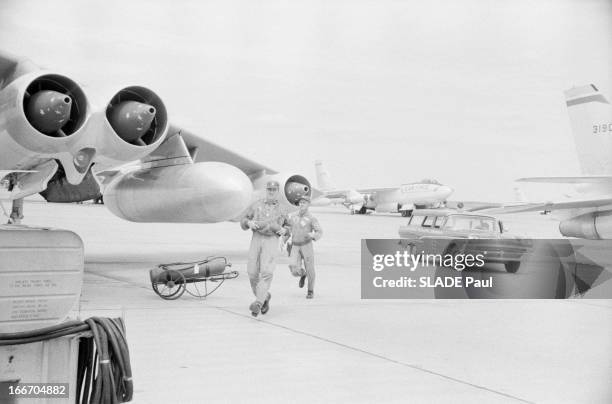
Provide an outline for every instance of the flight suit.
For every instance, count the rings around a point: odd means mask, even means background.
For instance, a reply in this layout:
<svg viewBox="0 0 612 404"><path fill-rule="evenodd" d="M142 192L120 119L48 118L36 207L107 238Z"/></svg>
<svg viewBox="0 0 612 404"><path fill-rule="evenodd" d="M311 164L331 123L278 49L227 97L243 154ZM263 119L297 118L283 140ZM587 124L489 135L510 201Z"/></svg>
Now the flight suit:
<svg viewBox="0 0 612 404"><path fill-rule="evenodd" d="M247 222L251 220L259 225L259 229L253 231L248 257L247 270L252 290L258 302L262 304L268 297L268 292L270 288L276 259L280 252L277 232L286 224L286 216L283 211L279 202L275 200L270 201L263 199L256 202L250 207L245 216L241 221L241 226L243 230L249 229Z"/></svg>
<svg viewBox="0 0 612 404"><path fill-rule="evenodd" d="M321 238L322 234L322 230L317 219L308 212L302 215L298 212L290 215L287 220L292 239L292 244L290 256L290 268L291 272L294 276L299 277L306 275L308 282L308 291L313 291L315 282L314 252L312 240L317 240ZM309 233L315 232L314 239ZM301 263L302 259L305 264L303 269Z"/></svg>

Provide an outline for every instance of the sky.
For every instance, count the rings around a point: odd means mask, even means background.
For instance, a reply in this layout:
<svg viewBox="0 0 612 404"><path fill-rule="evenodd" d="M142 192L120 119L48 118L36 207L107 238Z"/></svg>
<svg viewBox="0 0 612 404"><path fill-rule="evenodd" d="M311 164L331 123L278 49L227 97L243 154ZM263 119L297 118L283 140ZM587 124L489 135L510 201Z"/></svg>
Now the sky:
<svg viewBox="0 0 612 404"><path fill-rule="evenodd" d="M82 84L92 102L101 109L116 91L128 85L145 85L159 94L167 105L171 121L197 134L280 171L304 174L314 182L314 160L322 159L340 188L383 187L432 178L455 188L454 200L512 201L514 179L527 176L579 175L579 170L562 90L594 82L605 95L612 97L612 0L462 1L441 0L417 2L377 0L275 1L77 1L0 0L0 49L27 57L43 67L65 74ZM532 186L527 196L532 199L542 198Z"/></svg>

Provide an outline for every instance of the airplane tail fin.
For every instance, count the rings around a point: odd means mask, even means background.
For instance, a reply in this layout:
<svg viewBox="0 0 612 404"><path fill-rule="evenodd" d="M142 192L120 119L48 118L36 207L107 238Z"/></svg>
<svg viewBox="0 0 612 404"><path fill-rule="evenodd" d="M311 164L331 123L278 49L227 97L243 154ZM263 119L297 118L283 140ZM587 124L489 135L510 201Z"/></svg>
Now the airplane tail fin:
<svg viewBox="0 0 612 404"><path fill-rule="evenodd" d="M565 91L566 103L581 169L583 175L612 175L612 106L593 84L570 89Z"/></svg>
<svg viewBox="0 0 612 404"><path fill-rule="evenodd" d="M318 188L323 191L330 191L336 188L332 181L329 173L324 166L322 161L318 160L315 163L315 168Z"/></svg>

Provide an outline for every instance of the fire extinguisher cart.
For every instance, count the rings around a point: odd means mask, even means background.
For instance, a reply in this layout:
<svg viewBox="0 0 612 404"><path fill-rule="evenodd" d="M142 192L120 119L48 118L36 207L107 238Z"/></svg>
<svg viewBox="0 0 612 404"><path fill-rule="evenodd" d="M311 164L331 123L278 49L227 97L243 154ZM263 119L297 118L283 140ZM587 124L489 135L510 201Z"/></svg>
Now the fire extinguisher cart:
<svg viewBox="0 0 612 404"><path fill-rule="evenodd" d="M194 297L203 298L207 297L219 288L225 280L238 277L238 271L230 271L231 265L225 257L209 257L201 261L163 264L161 264L150 270L151 285L157 295L166 300L175 300L182 296L185 292ZM215 284L213 288L209 289L209 282Z"/></svg>

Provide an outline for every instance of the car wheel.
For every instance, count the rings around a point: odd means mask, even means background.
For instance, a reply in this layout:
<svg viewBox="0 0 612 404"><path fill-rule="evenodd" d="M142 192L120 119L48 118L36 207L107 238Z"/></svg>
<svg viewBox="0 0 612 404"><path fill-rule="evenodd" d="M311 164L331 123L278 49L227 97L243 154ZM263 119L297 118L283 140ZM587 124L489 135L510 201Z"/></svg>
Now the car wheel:
<svg viewBox="0 0 612 404"><path fill-rule="evenodd" d="M516 273L518 270L520 266L520 261L515 261L517 262L508 262L504 263L505 268L508 273Z"/></svg>
<svg viewBox="0 0 612 404"><path fill-rule="evenodd" d="M443 254L443 257L446 257L448 255L452 256L454 262L454 257L461 252L458 246L458 245L453 243L446 248ZM454 268L451 266L445 266L448 268Z"/></svg>
<svg viewBox="0 0 612 404"><path fill-rule="evenodd" d="M446 248L443 255L452 255L453 257L458 254L460 253L460 249L458 245L454 243L452 243Z"/></svg>
<svg viewBox="0 0 612 404"><path fill-rule="evenodd" d="M453 257L453 262L455 262L455 258L456 256L464 253L465 245L463 244L458 244L453 242L453 243L448 246L445 250L443 256L450 255ZM449 268L457 270L454 266L450 265L452 266L446 266L446 268Z"/></svg>

